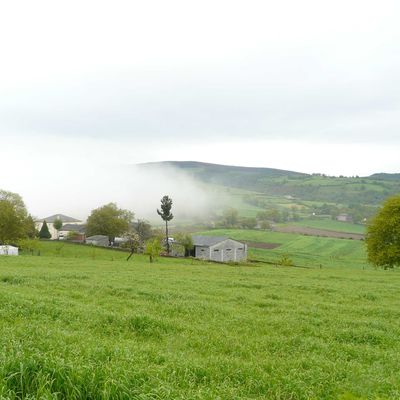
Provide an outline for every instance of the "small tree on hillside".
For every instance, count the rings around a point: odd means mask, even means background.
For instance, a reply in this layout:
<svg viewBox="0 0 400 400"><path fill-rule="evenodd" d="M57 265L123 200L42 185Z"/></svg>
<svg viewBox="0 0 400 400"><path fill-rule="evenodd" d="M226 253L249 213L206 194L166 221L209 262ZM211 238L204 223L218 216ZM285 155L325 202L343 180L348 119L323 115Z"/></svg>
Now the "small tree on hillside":
<svg viewBox="0 0 400 400"><path fill-rule="evenodd" d="M42 239L49 239L51 238L51 234L48 228L47 222L44 220L41 228L39 232L39 238Z"/></svg>
<svg viewBox="0 0 400 400"><path fill-rule="evenodd" d="M157 212L165 222L166 226L166 238L167 254L170 254L170 248L168 230L168 222L173 219L173 214L171 213L172 203L173 203L171 198L167 195L165 195L161 200L161 211L157 208Z"/></svg>
<svg viewBox="0 0 400 400"><path fill-rule="evenodd" d="M154 263L153 262L159 255L161 251L161 247L160 240L157 238L152 238L154 239L150 239L146 242L145 249L145 254L149 256L149 259L150 263Z"/></svg>

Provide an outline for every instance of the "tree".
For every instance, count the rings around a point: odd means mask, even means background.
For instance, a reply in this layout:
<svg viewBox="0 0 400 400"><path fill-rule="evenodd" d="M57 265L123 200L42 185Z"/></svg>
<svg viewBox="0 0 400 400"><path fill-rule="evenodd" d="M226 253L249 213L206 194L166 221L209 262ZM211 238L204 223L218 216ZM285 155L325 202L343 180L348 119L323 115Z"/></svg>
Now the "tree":
<svg viewBox="0 0 400 400"><path fill-rule="evenodd" d="M57 230L57 238L59 238L59 232L61 229L63 225L63 223L61 219L60 218L56 218L53 223L54 228Z"/></svg>
<svg viewBox="0 0 400 400"><path fill-rule="evenodd" d="M161 246L160 241L158 238L154 238L149 240L146 242L145 250L145 254L149 256L149 260L151 264L159 255L161 251Z"/></svg>
<svg viewBox="0 0 400 400"><path fill-rule="evenodd" d="M161 200L161 211L157 208L157 212L165 222L166 228L166 238L167 254L170 254L170 248L168 230L168 222L173 219L173 215L171 212L172 205L173 203L171 198L167 195L165 195Z"/></svg>
<svg viewBox="0 0 400 400"><path fill-rule="evenodd" d="M20 239L34 236L35 230L33 219L28 213L24 203L20 195L8 191L0 190L0 243L3 244L15 243Z"/></svg>
<svg viewBox="0 0 400 400"><path fill-rule="evenodd" d="M131 258L135 251L137 252L139 248L140 244L140 240L139 235L135 232L128 232L125 237L128 241L126 243L124 247L128 247L130 249L130 253L128 257L127 258L127 262Z"/></svg>
<svg viewBox="0 0 400 400"><path fill-rule="evenodd" d="M368 261L372 263L373 265L385 268L392 268L397 265L400 265L400 196L395 196L386 200L378 214L374 217L368 226L367 230L366 241L368 256Z"/></svg>
<svg viewBox="0 0 400 400"><path fill-rule="evenodd" d="M137 222L133 223L133 228L138 235L141 242L145 243L144 242L149 239L153 236L152 228L149 222L143 219L138 219Z"/></svg>
<svg viewBox="0 0 400 400"><path fill-rule="evenodd" d="M123 233L128 231L134 217L134 213L128 210L119 209L115 203L109 203L92 211L87 221L86 232L87 236L98 235L103 235L108 236L110 247L114 241L116 236L122 235Z"/></svg>
<svg viewBox="0 0 400 400"><path fill-rule="evenodd" d="M224 226L229 227L234 227L236 226L238 222L238 218L239 214L237 209L233 208L229 208L229 209L224 210L223 215L223 222Z"/></svg>
<svg viewBox="0 0 400 400"><path fill-rule="evenodd" d="M39 232L39 238L42 239L49 239L51 238L51 234L48 228L47 222L44 220L41 228Z"/></svg>

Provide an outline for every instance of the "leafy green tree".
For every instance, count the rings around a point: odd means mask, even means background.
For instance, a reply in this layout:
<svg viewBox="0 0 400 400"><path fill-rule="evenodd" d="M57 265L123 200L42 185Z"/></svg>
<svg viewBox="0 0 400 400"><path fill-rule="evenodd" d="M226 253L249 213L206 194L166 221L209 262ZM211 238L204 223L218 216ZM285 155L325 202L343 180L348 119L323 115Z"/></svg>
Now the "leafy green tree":
<svg viewBox="0 0 400 400"><path fill-rule="evenodd" d="M161 251L161 244L159 238L152 238L154 239L150 239L146 242L145 249L145 254L149 256L149 260L152 264L154 260L156 260L159 255Z"/></svg>
<svg viewBox="0 0 400 400"><path fill-rule="evenodd" d="M53 225L54 227L57 231L57 238L59 238L59 232L61 229L63 225L62 219L58 218L54 220Z"/></svg>
<svg viewBox="0 0 400 400"><path fill-rule="evenodd" d="M171 212L173 202L171 198L167 195L165 195L161 200L161 212L158 208L157 212L165 222L166 228L165 230L166 234L166 238L167 254L170 254L170 247L168 231L168 222L173 219L174 216Z"/></svg>
<svg viewBox="0 0 400 400"><path fill-rule="evenodd" d="M27 211L24 203L20 195L8 191L0 190L0 244L6 244L15 243L20 239L35 236L35 229L33 220Z"/></svg>
<svg viewBox="0 0 400 400"><path fill-rule="evenodd" d="M400 265L400 196L395 196L386 200L381 209L368 225L366 238L366 242L369 262L376 266L385 268L385 269Z"/></svg>
<svg viewBox="0 0 400 400"><path fill-rule="evenodd" d="M51 238L51 234L48 227L47 222L44 220L41 228L39 232L39 238L42 239L49 239Z"/></svg>
<svg viewBox="0 0 400 400"><path fill-rule="evenodd" d="M87 221L86 232L87 236L98 235L103 235L108 236L110 247L114 241L116 236L119 236L128 231L134 217L134 213L128 210L119 209L115 203L109 203L92 211Z"/></svg>

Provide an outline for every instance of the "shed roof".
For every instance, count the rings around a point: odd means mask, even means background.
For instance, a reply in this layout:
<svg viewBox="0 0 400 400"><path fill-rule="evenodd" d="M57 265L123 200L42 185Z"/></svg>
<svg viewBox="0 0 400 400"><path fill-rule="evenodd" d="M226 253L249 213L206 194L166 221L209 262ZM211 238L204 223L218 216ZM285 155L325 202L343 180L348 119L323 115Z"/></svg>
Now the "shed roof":
<svg viewBox="0 0 400 400"><path fill-rule="evenodd" d="M225 240L229 239L228 237L224 236L210 236L194 235L196 236L192 236L193 244L195 246L212 246Z"/></svg>

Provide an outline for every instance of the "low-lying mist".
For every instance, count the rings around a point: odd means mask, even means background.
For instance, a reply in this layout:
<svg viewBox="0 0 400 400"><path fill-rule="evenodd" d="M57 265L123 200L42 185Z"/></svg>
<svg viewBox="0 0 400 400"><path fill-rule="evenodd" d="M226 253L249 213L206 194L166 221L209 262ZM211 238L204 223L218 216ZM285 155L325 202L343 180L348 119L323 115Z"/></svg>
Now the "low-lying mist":
<svg viewBox="0 0 400 400"><path fill-rule="evenodd" d="M8 190L18 191L23 196L29 211L36 217L42 218L59 212L85 221L91 210L110 202L116 202L118 207L131 210L135 213L135 218L143 218L155 223L162 222L155 210L160 207L161 196L168 195L173 199L173 206L172 211L175 217L174 222L202 219L206 217L216 202L215 196L208 192L184 172L170 167L149 167L125 165L121 166L99 166L80 170L75 167L57 172L57 168L50 174L42 174L48 177L40 183L28 180L20 187L4 188Z"/></svg>

